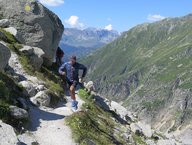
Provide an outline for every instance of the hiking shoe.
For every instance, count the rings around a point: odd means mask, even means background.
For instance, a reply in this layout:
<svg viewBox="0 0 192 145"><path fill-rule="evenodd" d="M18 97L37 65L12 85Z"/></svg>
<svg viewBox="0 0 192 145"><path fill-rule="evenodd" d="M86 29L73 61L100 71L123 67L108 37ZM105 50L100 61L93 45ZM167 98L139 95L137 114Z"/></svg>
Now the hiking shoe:
<svg viewBox="0 0 192 145"><path fill-rule="evenodd" d="M78 102L76 101L72 101L72 102L71 106L73 110L77 110L78 108L77 104L78 106Z"/></svg>

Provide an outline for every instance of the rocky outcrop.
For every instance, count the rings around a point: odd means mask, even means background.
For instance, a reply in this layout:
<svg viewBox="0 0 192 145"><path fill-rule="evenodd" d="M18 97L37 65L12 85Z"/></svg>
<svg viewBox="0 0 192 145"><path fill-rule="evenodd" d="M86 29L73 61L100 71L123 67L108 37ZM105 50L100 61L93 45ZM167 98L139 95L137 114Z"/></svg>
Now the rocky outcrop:
<svg viewBox="0 0 192 145"><path fill-rule="evenodd" d="M32 83L31 83L28 81L22 81L18 83L25 89L23 89L23 93L27 96L33 97L36 93L36 90Z"/></svg>
<svg viewBox="0 0 192 145"><path fill-rule="evenodd" d="M47 106L47 108L50 104L51 98L48 94L47 91L41 91L39 92L32 98L31 99L32 102L38 106Z"/></svg>
<svg viewBox="0 0 192 145"><path fill-rule="evenodd" d="M19 50L24 53L24 54L30 58L31 65L33 66L35 70L39 70L40 69L42 64L43 64L43 57L45 53L43 52L45 51L41 51L43 50L37 47L25 46L21 49Z"/></svg>
<svg viewBox="0 0 192 145"><path fill-rule="evenodd" d="M2 14L4 18L8 18L10 22L11 26L12 26L17 29L19 33L21 33L23 39L22 43L28 45L42 48L45 53L44 57L46 60L45 62L48 66L52 62L56 49L58 46L60 40L63 33L64 28L60 19L52 12L46 8L41 4L37 1L31 0L21 0L17 1L9 0L0 0L0 14ZM30 8L31 9L29 11L25 11L25 7L27 4Z"/></svg>
<svg viewBox="0 0 192 145"><path fill-rule="evenodd" d="M94 86L93 81L89 81L88 83L84 83L84 87L86 88L89 93L92 93L90 92L95 91L95 87Z"/></svg>
<svg viewBox="0 0 192 145"><path fill-rule="evenodd" d="M140 122L130 124L131 131L135 133L136 134L140 135L141 134L148 138L151 138L153 134L153 132L150 125L143 123L139 121Z"/></svg>
<svg viewBox="0 0 192 145"><path fill-rule="evenodd" d="M0 27L5 28L9 26L10 24L9 20L7 19L4 19L0 20Z"/></svg>
<svg viewBox="0 0 192 145"><path fill-rule="evenodd" d="M3 145L17 145L18 141L15 133L13 127L11 127L11 126L4 123L0 120L0 142L1 140L0 144Z"/></svg>
<svg viewBox="0 0 192 145"><path fill-rule="evenodd" d="M11 56L9 49L4 45L0 43L0 71L3 71L6 66L8 63L9 59Z"/></svg>

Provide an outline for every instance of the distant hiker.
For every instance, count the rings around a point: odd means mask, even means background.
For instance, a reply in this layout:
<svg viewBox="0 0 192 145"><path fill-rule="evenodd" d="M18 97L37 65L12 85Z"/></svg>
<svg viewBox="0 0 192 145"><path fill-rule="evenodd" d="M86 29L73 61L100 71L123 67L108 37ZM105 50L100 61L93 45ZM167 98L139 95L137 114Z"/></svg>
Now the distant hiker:
<svg viewBox="0 0 192 145"><path fill-rule="evenodd" d="M62 58L64 55L64 54L63 50L59 47L58 46L56 53L56 64L60 66L62 63Z"/></svg>
<svg viewBox="0 0 192 145"><path fill-rule="evenodd" d="M63 76L66 76L66 80L69 86L71 98L72 99L72 103L71 105L72 109L77 110L78 106L77 107L78 103L76 100L75 93L75 88L79 82L79 81L82 82L84 77L85 77L87 70L87 68L82 64L76 62L76 56L71 56L70 61L63 64L61 66L59 69L59 73ZM81 77L79 79L79 70L83 70L83 73Z"/></svg>

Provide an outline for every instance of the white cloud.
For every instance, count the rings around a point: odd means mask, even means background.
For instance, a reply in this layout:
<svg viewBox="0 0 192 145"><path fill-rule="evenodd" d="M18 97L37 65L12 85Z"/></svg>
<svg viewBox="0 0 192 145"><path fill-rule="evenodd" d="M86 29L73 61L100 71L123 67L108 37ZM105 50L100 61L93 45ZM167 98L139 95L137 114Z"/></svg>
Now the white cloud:
<svg viewBox="0 0 192 145"><path fill-rule="evenodd" d="M58 6L64 3L64 0L39 0L40 2L40 3L50 6Z"/></svg>
<svg viewBox="0 0 192 145"><path fill-rule="evenodd" d="M106 28L103 28L109 31L111 31L113 29L111 24L110 24L104 27Z"/></svg>
<svg viewBox="0 0 192 145"><path fill-rule="evenodd" d="M158 14L153 15L149 14L147 18L147 20L152 21L157 21L167 18Z"/></svg>
<svg viewBox="0 0 192 145"><path fill-rule="evenodd" d="M77 16L70 16L70 18L66 20L65 19L65 23L70 25L71 27L80 28L84 27L84 24L79 22L79 17Z"/></svg>

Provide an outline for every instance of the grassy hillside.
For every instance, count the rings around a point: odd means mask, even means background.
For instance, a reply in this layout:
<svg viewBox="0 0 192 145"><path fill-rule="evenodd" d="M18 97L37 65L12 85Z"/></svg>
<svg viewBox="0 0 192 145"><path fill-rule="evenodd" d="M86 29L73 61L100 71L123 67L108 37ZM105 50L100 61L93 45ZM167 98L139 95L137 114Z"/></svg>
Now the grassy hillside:
<svg viewBox="0 0 192 145"><path fill-rule="evenodd" d="M190 119L189 114L192 114L192 109L189 104L192 102L191 98L192 78L192 15L188 15L184 17L171 19L165 19L162 21L149 24L145 24L139 25L124 33L120 38L83 60L83 62L89 66L89 70L88 77L96 83L96 88L102 95L118 101L123 101L124 106L126 106L130 109L137 112L140 117L145 119L151 123L160 118L163 119L163 112L168 111L171 119L174 118L176 126L180 124L187 123ZM180 115L174 115L176 110ZM168 109L172 104L172 108Z"/></svg>

